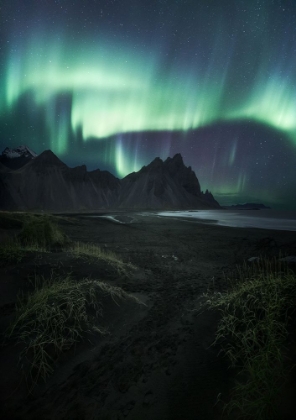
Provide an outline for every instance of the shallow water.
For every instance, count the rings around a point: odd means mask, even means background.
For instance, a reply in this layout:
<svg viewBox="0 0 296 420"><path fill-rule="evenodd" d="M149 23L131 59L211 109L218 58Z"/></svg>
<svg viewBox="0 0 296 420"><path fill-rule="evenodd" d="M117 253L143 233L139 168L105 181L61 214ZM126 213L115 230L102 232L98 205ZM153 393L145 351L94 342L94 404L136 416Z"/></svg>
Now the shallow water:
<svg viewBox="0 0 296 420"><path fill-rule="evenodd" d="M281 230L296 231L296 211L264 210L197 210L195 211L170 211L158 212L157 215L164 217L184 218L184 220L193 219L200 222L211 224L216 224L222 226L249 228L271 229L276 230Z"/></svg>

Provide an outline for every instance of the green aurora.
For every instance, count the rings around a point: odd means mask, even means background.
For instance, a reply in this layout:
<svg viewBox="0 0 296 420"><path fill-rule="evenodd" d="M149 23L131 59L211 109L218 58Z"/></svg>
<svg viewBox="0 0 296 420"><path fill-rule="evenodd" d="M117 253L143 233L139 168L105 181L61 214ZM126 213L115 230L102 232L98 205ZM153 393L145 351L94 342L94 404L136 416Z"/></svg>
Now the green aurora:
<svg viewBox="0 0 296 420"><path fill-rule="evenodd" d="M162 10L167 10L164 30L160 18L155 19L149 42L144 36L145 16L138 11L138 38L132 34L131 17L114 13L109 28L101 22L95 26L88 13L89 25L77 34L75 30L81 9L78 5L72 9L74 24L65 30L65 17L59 17L57 25L48 30L47 16L55 10L55 6L42 12L37 22L35 15L19 17L24 28L27 21L31 24L17 37L15 28L9 28L2 66L4 76L0 82L0 109L3 127L3 114L11 122L20 103L26 103L28 116L31 126L35 113L43 127L38 141L38 133L30 146L41 152L44 143L60 156L69 156L78 135L87 149L87 142L101 142L104 146L100 161L114 167L116 174L121 177L149 162L148 155L144 155L134 141L129 145L126 139L130 134L149 132L184 132L184 139L189 131L224 122L246 121L270 127L287 139L292 149L296 149L296 62L295 7L287 8L283 2L231 1L223 9L216 0L210 8L203 2L187 1L170 8L168 2L162 2ZM238 171L236 178L227 179L227 172L223 177L224 185L213 185L215 178L205 183L218 193L227 192L247 197L250 189L247 171ZM234 138L224 160L225 167L235 166L238 152L237 139ZM101 17L108 8L107 2L101 2L101 8L90 1L92 12ZM171 153L170 140L164 140L161 148L156 149L163 157ZM27 130L24 122L20 122L20 133L15 145L22 143L21 133ZM9 129L15 138L16 131L12 123L3 130L9 138ZM261 197L270 196L270 192L263 187ZM186 140L180 140L180 152L185 147ZM127 26L130 36L120 36ZM14 0L13 5L20 5L19 1Z"/></svg>
<svg viewBox="0 0 296 420"><path fill-rule="evenodd" d="M28 92L32 95L33 106L45 105L48 127L57 125L52 119L52 103L58 94L69 94L73 97L71 111L71 129L75 132L78 127L82 127L83 139L87 140L94 137L100 139L119 133L164 130L186 130L198 128L220 120L250 119L270 125L287 133L296 146L296 85L291 90L291 76L280 77L281 70L271 71L263 59L254 76L252 89L232 92L232 84L230 74L230 64L226 63L222 74L220 68L211 63L205 73L197 68L187 71L176 68L167 73L159 71L158 56L152 58L138 55L125 47L118 48L102 40L98 46L79 47L61 39L49 42L36 36L31 42L10 54L7 62L3 107L11 110L22 95ZM61 121L56 128L51 130L51 144L56 152L63 153L67 150L67 146L69 134Z"/></svg>

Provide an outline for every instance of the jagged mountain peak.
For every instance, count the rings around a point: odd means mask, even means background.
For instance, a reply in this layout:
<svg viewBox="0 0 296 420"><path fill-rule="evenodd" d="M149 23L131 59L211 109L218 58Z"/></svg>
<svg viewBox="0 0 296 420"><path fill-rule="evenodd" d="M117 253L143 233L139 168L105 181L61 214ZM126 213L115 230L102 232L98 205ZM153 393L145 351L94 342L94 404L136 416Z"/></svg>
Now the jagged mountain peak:
<svg viewBox="0 0 296 420"><path fill-rule="evenodd" d="M37 154L25 145L21 145L13 149L6 147L2 153L2 157L3 156L9 159L13 159L22 157L22 156L27 158L29 157L33 158L37 157Z"/></svg>
<svg viewBox="0 0 296 420"><path fill-rule="evenodd" d="M180 153L178 153L172 158L168 157L164 163L165 166L172 176L180 171L185 173L192 172L191 169L191 167L188 167L184 164L183 159Z"/></svg>
<svg viewBox="0 0 296 420"><path fill-rule="evenodd" d="M5 148L0 156L0 161L3 165L11 170L16 170L22 167L37 157L37 154L33 151L27 146L26 145L22 145L15 148L11 148L7 147Z"/></svg>
<svg viewBox="0 0 296 420"><path fill-rule="evenodd" d="M37 209L43 209L53 211L62 211L69 210L74 211L82 209L89 210L94 210L102 208L149 209L175 209L220 208L218 204L209 192L202 193L195 172L184 164L181 153L168 158L164 161L158 157L138 172L134 172L119 180L107 171L96 170L88 172L85 164L71 169L64 163L50 150L46 150L16 171L10 169L7 174L0 169L0 179L9 197L13 196L13 203L0 203L0 208L10 208Z"/></svg>
<svg viewBox="0 0 296 420"><path fill-rule="evenodd" d="M164 162L163 161L160 157L156 157L151 163L146 166L145 166L141 169L146 170L151 170L156 169L162 167Z"/></svg>
<svg viewBox="0 0 296 420"><path fill-rule="evenodd" d="M164 163L171 163L171 162L175 163L184 164L182 155L179 153L176 154L172 157L174 158L169 157L166 159Z"/></svg>
<svg viewBox="0 0 296 420"><path fill-rule="evenodd" d="M66 167L67 165L60 160L51 150L46 150L43 152L34 160L34 164L41 163L48 165L62 166Z"/></svg>
<svg viewBox="0 0 296 420"><path fill-rule="evenodd" d="M219 208L219 204L214 199L210 193L204 194L201 192L200 185L195 173L191 168L186 166L183 161L182 155L180 153L168 158L164 161L158 157L152 161L149 165L143 167L140 171L127 175L121 182L122 187L119 207L126 208L145 208L149 209L158 208Z"/></svg>
<svg viewBox="0 0 296 420"><path fill-rule="evenodd" d="M146 166L145 166L138 172L146 171L150 171L155 169L157 170L162 169L166 169L168 168L172 170L170 171L176 171L178 168L183 167L187 169L187 168L184 164L182 156L179 152L178 154L176 154L171 158L172 157L168 157L164 162L160 157L156 157L151 163Z"/></svg>

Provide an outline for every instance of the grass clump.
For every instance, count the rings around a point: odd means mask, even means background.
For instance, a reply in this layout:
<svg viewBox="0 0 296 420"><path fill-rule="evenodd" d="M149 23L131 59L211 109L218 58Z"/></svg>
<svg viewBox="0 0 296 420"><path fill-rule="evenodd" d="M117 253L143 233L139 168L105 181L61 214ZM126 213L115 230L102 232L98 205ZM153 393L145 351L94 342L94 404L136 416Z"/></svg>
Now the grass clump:
<svg viewBox="0 0 296 420"><path fill-rule="evenodd" d="M92 332L97 332L104 335L108 331L98 327L98 317L103 315L102 298L108 294L117 303L121 299L131 298L140 303L140 301L125 292L120 288L111 286L101 281L85 279L79 282L72 280L70 276L62 277L52 274L48 280L41 277L35 277L35 291L28 296L20 298L17 304L15 321L11 325L6 334L6 339L15 339L26 346L21 355L21 360L29 362L29 370L31 379L35 384L40 377L45 380L52 371L54 362L62 352L69 349L87 333Z"/></svg>
<svg viewBox="0 0 296 420"><path fill-rule="evenodd" d="M0 228L1 226L1 220L4 226L22 227L21 231L18 235L11 238L7 241L0 245L0 266L20 263L28 251L39 252L45 252L50 251L52 247L60 247L69 243L69 241L66 235L59 229L54 220L54 218L46 215L37 216L32 214L24 213L16 213L8 214L0 212Z"/></svg>
<svg viewBox="0 0 296 420"><path fill-rule="evenodd" d="M0 245L0 265L16 264L21 262L27 251L40 252L47 252L53 247L60 247L69 243L69 241L66 235L59 229L54 220L54 218L47 215L41 215L39 216L27 213L16 213L0 212L0 227L13 228L22 228L21 232L7 241Z"/></svg>
<svg viewBox="0 0 296 420"><path fill-rule="evenodd" d="M239 381L233 391L231 401L224 406L229 413L236 409L240 412L240 417L250 419L275 419L279 417L275 407L275 400L284 382L288 372L286 360L284 356L285 343L288 333L288 325L295 308L296 286L296 275L285 267L269 261L260 262L252 268L243 267L231 283L230 291L223 293L206 294L206 306L218 309L221 313L222 317L219 324L214 344L220 343L222 350L230 359L232 366L240 369L239 377L244 379Z"/></svg>
<svg viewBox="0 0 296 420"><path fill-rule="evenodd" d="M2 265L17 264L21 262L24 257L26 253L25 251L19 242L14 240L9 240L9 241L5 243L0 245L0 265Z"/></svg>
<svg viewBox="0 0 296 420"><path fill-rule="evenodd" d="M26 221L23 228L18 237L20 241L24 246L29 247L34 250L41 248L45 249L49 249L53 246L59 246L64 245L67 241L66 235L62 233L54 221L50 216L30 216Z"/></svg>
<svg viewBox="0 0 296 420"><path fill-rule="evenodd" d="M110 251L105 250L93 244L76 242L73 246L71 250L72 253L79 258L83 258L96 259L103 261L113 266L117 269L120 274L127 275L128 269L133 270L136 268L133 264L124 262L114 253Z"/></svg>

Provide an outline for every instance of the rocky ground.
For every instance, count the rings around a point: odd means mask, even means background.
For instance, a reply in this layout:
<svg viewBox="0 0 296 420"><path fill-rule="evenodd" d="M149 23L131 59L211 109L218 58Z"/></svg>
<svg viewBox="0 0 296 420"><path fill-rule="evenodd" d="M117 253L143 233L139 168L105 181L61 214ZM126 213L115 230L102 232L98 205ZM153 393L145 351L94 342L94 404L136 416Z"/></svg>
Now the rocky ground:
<svg viewBox="0 0 296 420"><path fill-rule="evenodd" d="M237 373L229 367L227 359L219 352L219 348L212 346L220 314L213 311L198 312L202 293L208 290L222 291L227 289L227 276L247 259L261 255L278 256L280 252L287 255L296 255L295 232L270 231L257 229L237 229L157 217L151 214L121 213L116 218L120 223L108 218L87 218L79 215L61 218L59 222L60 227L73 241L90 242L114 252L126 262L131 262L136 268L127 275L102 262L78 259L64 250L55 249L53 253L31 252L19 264L0 267L0 326L3 330L13 317L16 297L20 290L27 291L34 287L28 283L28 278L36 273L49 276L52 270L62 275L70 273L78 281L84 278L98 279L123 288L127 292L137 296L144 304L124 301L117 305L111 300L105 303L104 314L100 324L109 328L110 335L91 337L91 343L87 341L64 353L56 364L54 372L45 384L41 382L29 393L17 363L20 350L18 346L6 345L1 349L0 404L3 419L126 420L186 420L231 418L222 415L222 405L218 397L227 402ZM296 411L293 400L293 383L288 390L288 408L282 419L296 418ZM19 230L1 228L0 235L3 242Z"/></svg>

